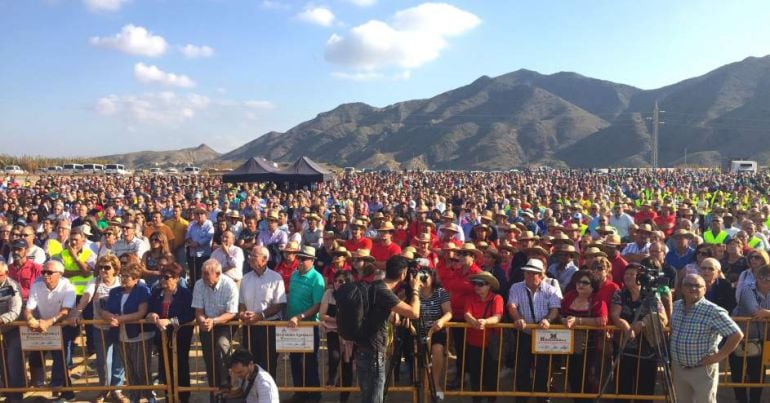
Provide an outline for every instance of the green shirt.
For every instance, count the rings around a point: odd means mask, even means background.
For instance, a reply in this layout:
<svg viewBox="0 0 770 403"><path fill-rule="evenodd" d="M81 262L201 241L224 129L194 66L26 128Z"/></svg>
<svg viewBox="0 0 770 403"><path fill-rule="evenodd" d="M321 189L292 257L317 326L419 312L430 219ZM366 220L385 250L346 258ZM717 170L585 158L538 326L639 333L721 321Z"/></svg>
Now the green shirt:
<svg viewBox="0 0 770 403"><path fill-rule="evenodd" d="M288 319L300 314L309 309L312 305L320 304L325 290L325 283L322 275L313 267L305 274L301 275L299 269L294 271L291 275L289 293L290 297L288 302L287 309ZM311 317L306 317L305 320L319 321L319 315L317 313Z"/></svg>

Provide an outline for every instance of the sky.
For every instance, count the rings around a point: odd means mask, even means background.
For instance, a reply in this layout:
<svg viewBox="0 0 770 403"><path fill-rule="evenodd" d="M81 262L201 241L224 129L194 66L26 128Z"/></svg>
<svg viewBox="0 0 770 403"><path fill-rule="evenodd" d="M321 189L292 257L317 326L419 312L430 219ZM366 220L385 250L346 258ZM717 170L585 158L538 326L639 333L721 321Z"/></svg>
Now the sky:
<svg viewBox="0 0 770 403"><path fill-rule="evenodd" d="M269 131L285 131L343 103L362 102L379 107L411 99L426 98L469 83L483 75L496 76L524 68L547 74L566 71L649 89L665 86L749 57L770 55L770 2L749 0L737 2L694 0L683 1L569 0L554 1L468 0L437 2L391 0L0 0L0 155L93 156L144 150L170 150L206 144L225 153Z"/></svg>

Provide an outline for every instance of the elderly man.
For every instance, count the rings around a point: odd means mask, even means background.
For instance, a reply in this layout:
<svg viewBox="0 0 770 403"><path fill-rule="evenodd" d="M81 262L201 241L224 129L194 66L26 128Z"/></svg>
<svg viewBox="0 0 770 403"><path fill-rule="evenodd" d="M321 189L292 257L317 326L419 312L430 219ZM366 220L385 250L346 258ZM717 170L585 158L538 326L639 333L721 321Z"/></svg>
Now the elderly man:
<svg viewBox="0 0 770 403"><path fill-rule="evenodd" d="M201 277L201 267L204 262L208 260L213 250L211 250L213 237L215 230L211 221L207 219L207 211L202 208L196 208L194 211L195 220L190 223L185 237L185 244L187 248L188 265L191 277L191 283L195 284Z"/></svg>
<svg viewBox="0 0 770 403"><path fill-rule="evenodd" d="M5 326L19 318L22 308L22 295L19 285L8 276L8 267L5 262L0 261L0 332L2 332L3 344L2 358L4 370L0 372L0 380L3 386L20 388L25 386L23 360L18 327L12 326ZM21 401L24 393L17 392L5 393L7 403Z"/></svg>
<svg viewBox="0 0 770 403"><path fill-rule="evenodd" d="M211 258L217 260L222 267L223 273L228 276L236 282L237 286L243 277L244 254L242 249L234 245L235 241L235 234L228 230L222 234L222 245L211 254Z"/></svg>
<svg viewBox="0 0 770 403"><path fill-rule="evenodd" d="M42 281L35 282L30 289L29 297L24 313L24 317L30 330L38 332L45 332L50 328L65 319L74 307L76 302L75 289L68 279L64 278L64 266L60 261L50 260L44 264L42 272ZM66 367L66 351L64 350L51 352L53 362L51 376L51 387L70 386L69 371ZM64 347L74 338L77 329L63 325L61 329ZM43 367L42 352L38 354L30 354L30 367L34 369ZM60 393L59 402L74 399L75 395L72 391Z"/></svg>
<svg viewBox="0 0 770 403"><path fill-rule="evenodd" d="M21 229L21 238L27 245L25 253L29 258L29 260L34 261L35 264L42 265L46 260L46 254L44 250L35 244L36 234L35 229L31 226L26 226ZM7 263L11 263L15 260L12 255Z"/></svg>
<svg viewBox="0 0 770 403"><path fill-rule="evenodd" d="M557 288L543 281L545 271L543 262L538 259L530 259L521 269L524 274L524 281L513 284L509 291L507 310L516 328L519 332L517 339L516 376L516 392L533 391L532 386L534 382L534 391L541 392L546 391L548 380L549 355L532 355L531 330L526 329L527 325L536 325L542 329L548 329L552 323L558 319L561 302ZM517 397L516 402L525 403L528 397ZM530 371L533 361L535 366L534 381Z"/></svg>
<svg viewBox="0 0 770 403"><path fill-rule="evenodd" d="M325 291L325 283L322 275L314 269L315 248L308 246L303 246L297 257L299 264L297 270L292 273L291 277L289 294L291 297L288 302L287 311L289 318L289 327L297 327L300 321L312 321L316 322L320 319L318 314L322 298ZM318 327L313 327L314 337L314 351L310 353L291 353L290 358L293 382L295 387L301 386L320 387L318 353L320 336ZM322 395L316 391L311 393L295 393L292 401L320 401Z"/></svg>
<svg viewBox="0 0 770 403"><path fill-rule="evenodd" d="M50 257L59 254L63 249L63 243L65 243L69 237L71 225L68 219L57 220L56 230L45 242L43 248L47 256Z"/></svg>
<svg viewBox="0 0 770 403"><path fill-rule="evenodd" d="M238 314L238 301L239 295L237 286L231 278L222 274L220 263L213 259L209 259L202 264L202 278L198 280L194 288L192 306L195 310L196 321L200 331L199 335L206 367L208 385L214 387L227 387L227 376L225 360L231 345L232 332L229 326L217 326L231 321ZM215 395L211 392L210 397L212 403L215 403Z"/></svg>
<svg viewBox="0 0 770 403"><path fill-rule="evenodd" d="M250 257L252 270L244 276L240 286L239 301L240 319L247 325L246 334L248 341L248 347L257 364L268 371L274 378L277 373L277 356L275 342L275 326L261 326L255 325L261 321L272 321L279 320L287 302L283 279L278 273L268 268L269 252L266 247L255 246L250 253Z"/></svg>
<svg viewBox="0 0 770 403"><path fill-rule="evenodd" d="M705 298L706 286L704 279L697 274L687 274L681 284L683 298L675 302L670 323L671 328L670 351L673 382L677 400L681 402L717 402L717 387L719 371L719 362L727 358L735 349L744 336L736 323L730 318L728 312ZM721 339L725 337L725 342L719 347Z"/></svg>

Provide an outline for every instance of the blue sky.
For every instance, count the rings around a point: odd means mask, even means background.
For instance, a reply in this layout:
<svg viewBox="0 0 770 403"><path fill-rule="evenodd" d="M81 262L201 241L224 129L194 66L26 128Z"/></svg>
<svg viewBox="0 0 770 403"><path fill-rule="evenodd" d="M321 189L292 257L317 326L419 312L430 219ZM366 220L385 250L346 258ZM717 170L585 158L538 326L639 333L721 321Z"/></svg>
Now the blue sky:
<svg viewBox="0 0 770 403"><path fill-rule="evenodd" d="M1 153L14 155L85 156L144 150L165 150L207 144L224 153L271 130L284 131L344 102L363 102L379 107L414 98L425 98L468 83L482 75L494 76L524 68L546 73L567 71L650 89L680 81L746 57L770 55L770 2L764 1L517 1L469 1L425 2L401 0L315 0L309 1L245 0L0 0L0 138L4 139Z"/></svg>

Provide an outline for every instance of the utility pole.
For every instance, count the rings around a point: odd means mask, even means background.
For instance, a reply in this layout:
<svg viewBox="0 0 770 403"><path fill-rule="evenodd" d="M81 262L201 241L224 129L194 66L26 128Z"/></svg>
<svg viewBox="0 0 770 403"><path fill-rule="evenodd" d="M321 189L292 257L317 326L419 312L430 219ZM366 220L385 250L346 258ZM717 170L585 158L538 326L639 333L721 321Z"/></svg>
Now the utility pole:
<svg viewBox="0 0 770 403"><path fill-rule="evenodd" d="M652 136L651 153L652 154L651 163L653 169L658 169L658 146L659 124L659 109L657 100L654 105L652 120L653 130Z"/></svg>

